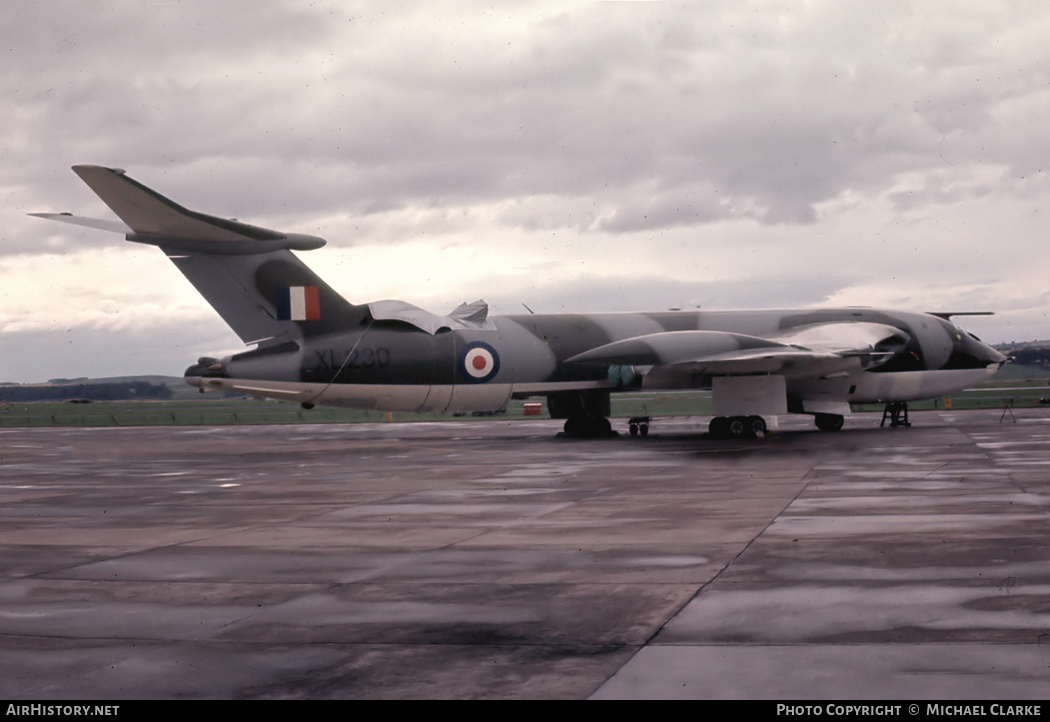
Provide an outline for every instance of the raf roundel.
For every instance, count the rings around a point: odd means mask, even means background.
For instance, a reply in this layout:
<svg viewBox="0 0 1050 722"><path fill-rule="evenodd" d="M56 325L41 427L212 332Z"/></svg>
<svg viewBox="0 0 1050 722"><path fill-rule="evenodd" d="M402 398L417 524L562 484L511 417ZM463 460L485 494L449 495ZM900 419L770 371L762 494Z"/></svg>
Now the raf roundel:
<svg viewBox="0 0 1050 722"><path fill-rule="evenodd" d="M492 346L481 342L472 342L463 347L460 356L460 369L465 380L471 383L480 383L488 381L498 373L500 364L498 353Z"/></svg>

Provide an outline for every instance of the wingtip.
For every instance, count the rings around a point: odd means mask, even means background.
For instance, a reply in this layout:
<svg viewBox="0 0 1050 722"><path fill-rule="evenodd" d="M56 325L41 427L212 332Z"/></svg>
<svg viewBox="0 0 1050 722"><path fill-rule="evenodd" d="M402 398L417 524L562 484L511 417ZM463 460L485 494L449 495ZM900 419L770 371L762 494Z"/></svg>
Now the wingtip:
<svg viewBox="0 0 1050 722"><path fill-rule="evenodd" d="M927 315L937 316L945 320L949 320L953 317L958 316L991 316L996 314L992 311L928 311Z"/></svg>
<svg viewBox="0 0 1050 722"><path fill-rule="evenodd" d="M72 166L72 170L80 176L83 171L102 170L109 171L117 175L125 175L126 173L125 169L91 164L80 164Z"/></svg>

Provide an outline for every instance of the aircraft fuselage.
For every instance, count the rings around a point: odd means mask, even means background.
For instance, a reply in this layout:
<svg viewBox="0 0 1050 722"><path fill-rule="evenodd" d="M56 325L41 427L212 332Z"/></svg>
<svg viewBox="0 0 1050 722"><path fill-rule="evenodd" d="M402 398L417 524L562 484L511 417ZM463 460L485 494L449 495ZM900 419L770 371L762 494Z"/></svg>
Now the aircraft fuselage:
<svg viewBox="0 0 1050 722"><path fill-rule="evenodd" d="M257 348L222 359L203 358L185 372L187 382L205 390L224 390L267 398L372 409L444 412L500 410L514 397L546 396L549 415L565 419L569 436L607 436L610 392L643 389L711 389L716 416L710 428L715 435L760 435L766 427L763 417L789 413L812 414L819 429L836 430L856 402L886 402L895 426L907 424L905 402L956 392L993 374L1006 358L947 320L954 314L903 313L862 308L758 311L711 311L489 316L484 301L461 305L443 317L396 299L357 305L340 296L292 252L323 247L324 239L258 227L186 209L113 168L81 164L72 168L114 212L123 223L51 213L35 214L53 220L124 233L127 240L157 246L246 344ZM632 421L631 431L647 432L648 419Z"/></svg>
<svg viewBox="0 0 1050 722"><path fill-rule="evenodd" d="M872 368L836 369L822 378L782 370L788 410L815 413L847 403L908 401L951 393L989 377L1005 358L947 320L927 314L893 312L862 308L814 310L718 311L503 316L491 318L494 330L442 330L432 335L400 321L363 321L356 329L306 337L298 341L196 365L186 370L187 382L205 389L219 389L302 402L374 409L445 412L499 410L510 398L581 391L609 391L642 388L712 388L712 376L704 373L654 374L644 365L615 367L567 362L572 357L612 342L671 331L720 331L767 338L819 324L877 323L901 329L908 340L890 359ZM759 370L743 377L769 375Z"/></svg>

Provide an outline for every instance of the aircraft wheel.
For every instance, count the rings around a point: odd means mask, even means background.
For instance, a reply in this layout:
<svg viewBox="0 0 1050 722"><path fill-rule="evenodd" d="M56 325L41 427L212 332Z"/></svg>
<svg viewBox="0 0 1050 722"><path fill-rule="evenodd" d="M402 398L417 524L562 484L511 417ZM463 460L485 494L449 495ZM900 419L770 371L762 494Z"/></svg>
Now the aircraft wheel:
<svg viewBox="0 0 1050 722"><path fill-rule="evenodd" d="M649 423L641 424L639 428L642 438L647 437L649 432Z"/></svg>
<svg viewBox="0 0 1050 722"><path fill-rule="evenodd" d="M580 438L585 435L586 419L582 417L570 417L565 422L563 427L565 436L573 438Z"/></svg>
<svg viewBox="0 0 1050 722"><path fill-rule="evenodd" d="M601 417L578 416L567 419L563 427L565 436L572 438L603 438L615 435L608 419Z"/></svg>
<svg viewBox="0 0 1050 722"><path fill-rule="evenodd" d="M749 435L755 437L764 436L767 431L767 425L764 419L760 416L749 416L747 419L747 424Z"/></svg>
<svg viewBox="0 0 1050 722"><path fill-rule="evenodd" d="M631 437L636 437L639 432L639 428L637 424L629 424L629 433Z"/></svg>
<svg viewBox="0 0 1050 722"><path fill-rule="evenodd" d="M818 429L822 431L837 431L841 430L844 424L844 416L835 414L821 414L815 414L815 423Z"/></svg>

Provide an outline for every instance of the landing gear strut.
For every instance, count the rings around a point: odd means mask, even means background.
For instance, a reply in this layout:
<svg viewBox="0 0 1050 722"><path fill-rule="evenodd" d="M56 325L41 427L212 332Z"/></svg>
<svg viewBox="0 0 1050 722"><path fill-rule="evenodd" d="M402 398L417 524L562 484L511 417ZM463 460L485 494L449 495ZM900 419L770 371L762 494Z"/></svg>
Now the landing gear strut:
<svg viewBox="0 0 1050 722"><path fill-rule="evenodd" d="M714 417L709 424L709 432L712 437L719 438L754 438L765 435L767 428L765 420L759 416L736 416L732 417Z"/></svg>
<svg viewBox="0 0 1050 722"><path fill-rule="evenodd" d="M907 427L911 426L908 416L908 407L906 402L893 402L886 405L880 427L884 427L888 418L892 427L897 427L902 426Z"/></svg>

